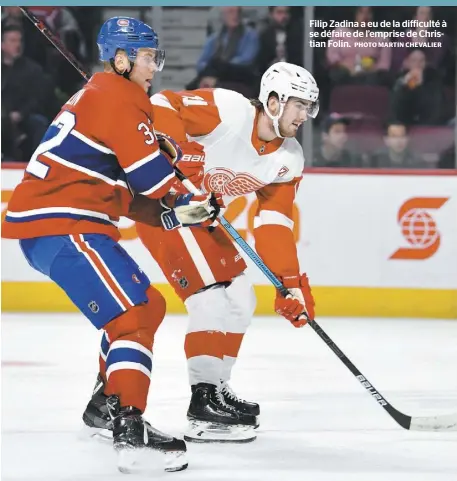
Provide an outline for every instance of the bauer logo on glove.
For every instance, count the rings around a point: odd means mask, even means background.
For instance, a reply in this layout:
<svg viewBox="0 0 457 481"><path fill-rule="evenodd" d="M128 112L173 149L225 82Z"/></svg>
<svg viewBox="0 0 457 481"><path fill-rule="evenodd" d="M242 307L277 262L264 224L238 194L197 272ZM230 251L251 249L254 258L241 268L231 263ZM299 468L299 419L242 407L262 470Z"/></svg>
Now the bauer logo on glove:
<svg viewBox="0 0 457 481"><path fill-rule="evenodd" d="M205 156L203 146L196 142L180 142L180 146L183 153L182 157L175 165L190 182L200 190L204 174ZM187 193L188 191L179 180L177 180L173 185L174 190L179 193Z"/></svg>

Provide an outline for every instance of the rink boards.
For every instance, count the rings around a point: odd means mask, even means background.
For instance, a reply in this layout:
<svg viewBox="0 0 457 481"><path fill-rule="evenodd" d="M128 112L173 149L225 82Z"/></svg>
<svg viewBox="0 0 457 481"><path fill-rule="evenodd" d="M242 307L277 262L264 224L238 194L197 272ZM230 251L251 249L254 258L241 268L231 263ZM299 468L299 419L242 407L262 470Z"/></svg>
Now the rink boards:
<svg viewBox="0 0 457 481"><path fill-rule="evenodd" d="M305 173L298 192L295 208L295 233L301 269L308 273L316 300L318 316L363 316L457 318L457 173L438 171L405 172L397 171L386 172L362 170L355 172L322 169ZM28 266L16 241L2 239L2 311L39 311L70 312L75 309L61 290ZM184 307L165 280L160 270L137 238L134 224L127 219L121 219L122 243L167 298L168 313L184 313ZM234 200L225 215L251 244L255 209L255 194ZM256 267L250 264L248 272L255 286L258 299L257 314L272 314L274 291ZM3 217L12 191L22 177L23 170L17 169L2 169L2 211ZM281 246L277 245L277 255L281 256Z"/></svg>

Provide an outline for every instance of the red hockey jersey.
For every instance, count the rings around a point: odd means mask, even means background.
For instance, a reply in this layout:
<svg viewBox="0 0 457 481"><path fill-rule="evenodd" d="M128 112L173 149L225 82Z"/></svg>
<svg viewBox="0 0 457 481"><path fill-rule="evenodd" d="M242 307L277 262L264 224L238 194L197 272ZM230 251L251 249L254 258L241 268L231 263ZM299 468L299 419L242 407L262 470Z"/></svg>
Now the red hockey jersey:
<svg viewBox="0 0 457 481"><path fill-rule="evenodd" d="M9 203L3 227L3 238L29 238L42 236L87 233L103 233L119 240L117 225L120 216L126 215L133 192L152 198L160 198L167 192L176 178L170 161L161 152L154 132L152 107L146 93L136 84L120 76L110 73L98 73L64 105L61 111L48 129L40 144L31 158L22 181L16 188Z"/></svg>

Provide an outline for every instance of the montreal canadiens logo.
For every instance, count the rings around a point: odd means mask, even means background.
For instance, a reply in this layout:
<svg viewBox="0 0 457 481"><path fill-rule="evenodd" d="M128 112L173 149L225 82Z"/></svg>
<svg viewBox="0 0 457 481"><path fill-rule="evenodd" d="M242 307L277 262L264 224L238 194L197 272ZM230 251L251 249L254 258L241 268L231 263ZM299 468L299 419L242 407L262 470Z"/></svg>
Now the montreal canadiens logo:
<svg viewBox="0 0 457 481"><path fill-rule="evenodd" d="M129 20L124 18L120 18L119 20L118 18L117 24L121 27L125 27L129 26Z"/></svg>
<svg viewBox="0 0 457 481"><path fill-rule="evenodd" d="M203 183L206 191L208 192L212 191L218 193L231 196L235 196L247 194L258 190L267 185L248 173L238 173L226 168L215 168L210 170L205 174Z"/></svg>

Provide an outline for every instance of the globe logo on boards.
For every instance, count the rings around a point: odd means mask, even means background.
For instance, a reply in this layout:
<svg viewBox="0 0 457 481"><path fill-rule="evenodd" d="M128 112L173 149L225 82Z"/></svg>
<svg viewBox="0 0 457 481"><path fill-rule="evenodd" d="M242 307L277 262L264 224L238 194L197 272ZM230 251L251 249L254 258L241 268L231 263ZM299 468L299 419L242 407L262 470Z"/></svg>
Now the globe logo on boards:
<svg viewBox="0 0 457 481"><path fill-rule="evenodd" d="M421 249L425 249L437 242L438 238L438 233L434 219L425 210L419 209L411 209L401 218L400 222L402 233L407 241L413 246Z"/></svg>
<svg viewBox="0 0 457 481"><path fill-rule="evenodd" d="M436 253L440 245L440 235L436 223L429 210L438 209L447 202L448 198L410 198L400 207L397 218L402 233L409 247L402 247L389 257L390 259L421 260L429 258Z"/></svg>

